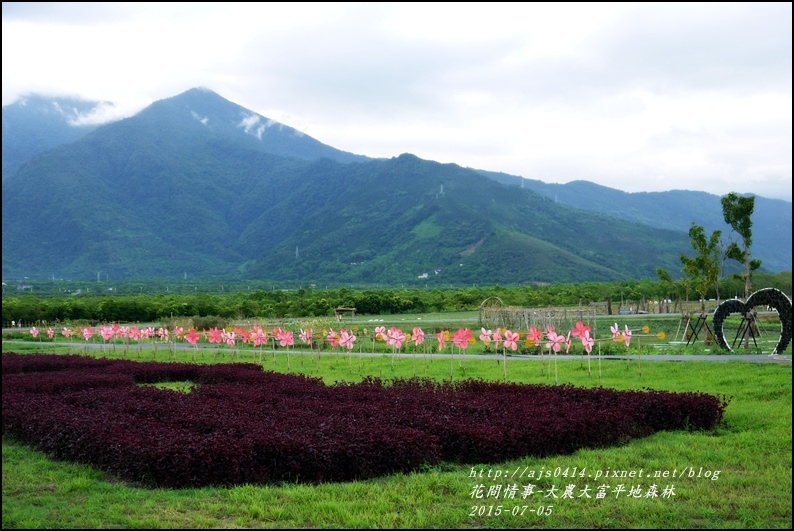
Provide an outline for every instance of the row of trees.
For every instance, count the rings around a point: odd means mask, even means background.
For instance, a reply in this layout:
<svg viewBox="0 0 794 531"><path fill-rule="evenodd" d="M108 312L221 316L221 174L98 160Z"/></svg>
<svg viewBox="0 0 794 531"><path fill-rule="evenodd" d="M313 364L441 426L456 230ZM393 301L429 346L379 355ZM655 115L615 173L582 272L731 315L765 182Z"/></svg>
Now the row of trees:
<svg viewBox="0 0 794 531"><path fill-rule="evenodd" d="M50 323L71 321L116 322L160 322L172 317L217 316L225 319L314 317L332 317L336 307L354 307L359 315L465 311L476 311L484 300L493 296L499 297L508 306L529 308L588 305L592 302L612 301L613 312L617 312L620 302L671 299L678 301L686 301L686 280L667 282L660 280L645 279L607 283L556 284L544 286L495 286L425 290L418 288L404 289L392 288L370 289L299 289L291 291L267 290L226 292L222 294L197 293L191 294L170 293L131 295L115 295L109 292L99 295L67 295L43 297L28 294L3 297L2 313L5 327L21 320L26 324L46 321ZM774 287L791 294L792 278L789 272L772 275L758 272L757 277L764 287ZM719 281L719 291L730 296L740 296L744 288L742 279L727 277ZM716 288L705 291L706 299L716 298ZM681 307L674 303L670 306L674 312Z"/></svg>

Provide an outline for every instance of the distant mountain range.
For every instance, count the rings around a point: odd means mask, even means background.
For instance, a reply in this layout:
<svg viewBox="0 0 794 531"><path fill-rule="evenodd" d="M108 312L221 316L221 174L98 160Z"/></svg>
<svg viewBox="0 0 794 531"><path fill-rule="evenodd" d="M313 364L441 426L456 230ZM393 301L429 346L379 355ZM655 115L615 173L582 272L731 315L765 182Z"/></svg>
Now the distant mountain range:
<svg viewBox="0 0 794 531"><path fill-rule="evenodd" d="M718 195L686 191L628 194L581 180L558 186L504 174L427 161L406 153L390 159L374 159L340 150L235 104L206 89L194 89L154 103L134 116L100 126L76 126L73 114L90 112L98 103L32 97L3 108L2 277L93 279L99 274L116 278L207 276L324 283L402 285L497 284L604 281L655 277L656 267L680 274L679 254L693 255L687 232L692 221L729 238ZM752 252L769 272L791 271L791 202L756 197Z"/></svg>

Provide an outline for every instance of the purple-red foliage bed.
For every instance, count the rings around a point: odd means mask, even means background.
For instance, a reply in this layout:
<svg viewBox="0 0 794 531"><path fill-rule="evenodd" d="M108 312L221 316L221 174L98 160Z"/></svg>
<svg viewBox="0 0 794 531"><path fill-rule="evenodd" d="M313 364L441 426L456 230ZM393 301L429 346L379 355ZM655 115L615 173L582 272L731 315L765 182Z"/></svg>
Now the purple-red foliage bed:
<svg viewBox="0 0 794 531"><path fill-rule="evenodd" d="M2 355L2 431L55 457L93 465L131 481L162 487L194 487L207 485L260 484L279 481L324 482L360 479L413 470L442 461L465 463L494 463L517 457L572 453L581 448L614 445L661 430L711 429L720 423L728 400L706 394L496 383L479 380L439 383L424 379L327 384L316 378L267 372L256 364L201 365L95 359L77 356L6 354ZM190 380L196 384L190 394L135 384Z"/></svg>

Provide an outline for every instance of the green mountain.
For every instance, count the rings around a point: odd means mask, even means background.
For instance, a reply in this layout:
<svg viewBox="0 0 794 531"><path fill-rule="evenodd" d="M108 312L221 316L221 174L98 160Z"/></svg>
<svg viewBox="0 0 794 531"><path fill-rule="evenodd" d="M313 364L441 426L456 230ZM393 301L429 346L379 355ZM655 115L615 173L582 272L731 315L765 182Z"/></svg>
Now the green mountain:
<svg viewBox="0 0 794 531"><path fill-rule="evenodd" d="M52 148L75 140L94 130L96 125L84 123L84 119L98 109L104 103L73 98L48 98L36 95L30 95L2 108L2 180L16 172L22 165L38 155Z"/></svg>
<svg viewBox="0 0 794 531"><path fill-rule="evenodd" d="M408 154L390 159L372 159L338 150L241 107L206 89L193 89L177 96L156 102L133 117L99 127L73 141L63 143L36 156L3 181L3 277L93 279L99 274L115 278L217 276L311 283L400 284L428 285L600 281L655 277L656 267L680 272L679 254L692 254L686 231L662 229L564 205L526 188L500 183L474 170L423 160Z"/></svg>
<svg viewBox="0 0 794 531"><path fill-rule="evenodd" d="M500 182L517 185L534 191L561 204L603 213L622 219L641 223L654 227L687 232L692 222L704 227L709 234L715 230L721 230L725 240L730 237L731 227L724 222L720 196L699 191L677 190L662 192L643 192L629 193L599 185L588 181L578 180L563 184L547 183L496 172L482 171L480 173ZM752 218L753 243L751 250L753 256L762 260L764 269L774 272L792 271L792 207L790 202L755 196L755 206Z"/></svg>

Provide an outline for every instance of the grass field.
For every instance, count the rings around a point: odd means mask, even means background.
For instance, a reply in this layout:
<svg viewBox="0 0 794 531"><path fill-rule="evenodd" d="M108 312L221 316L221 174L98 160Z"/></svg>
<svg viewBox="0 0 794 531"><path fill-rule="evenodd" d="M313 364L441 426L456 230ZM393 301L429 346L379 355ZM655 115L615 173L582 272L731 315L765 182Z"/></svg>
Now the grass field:
<svg viewBox="0 0 794 531"><path fill-rule="evenodd" d="M792 528L792 403L791 364L699 361L638 363L636 359L601 361L578 357L554 363L554 358L508 359L506 367L498 360L393 356L356 357L340 352L292 357L288 364L285 352L267 353L261 360L265 370L300 372L323 378L326 382L357 381L370 374L384 379L417 376L439 379L478 378L516 382L552 384L556 381L580 386L705 392L732 397L722 427L710 432L664 432L614 448L582 450L570 455L463 466L451 462L409 474L399 474L367 481L317 485L291 484L174 490L141 488L86 466L56 461L3 435L3 528L36 528L117 527L128 528L211 528L215 527L448 528ZM176 350L170 356L179 361L192 361L193 352ZM120 357L121 349L88 354ZM143 349L141 361L150 361L153 352ZM213 356L207 352L200 361L211 364ZM542 477L529 478L529 471L540 471ZM216 361L230 362L228 351ZM167 353L161 349L157 359L165 361ZM3 351L20 349L4 343Z"/></svg>

